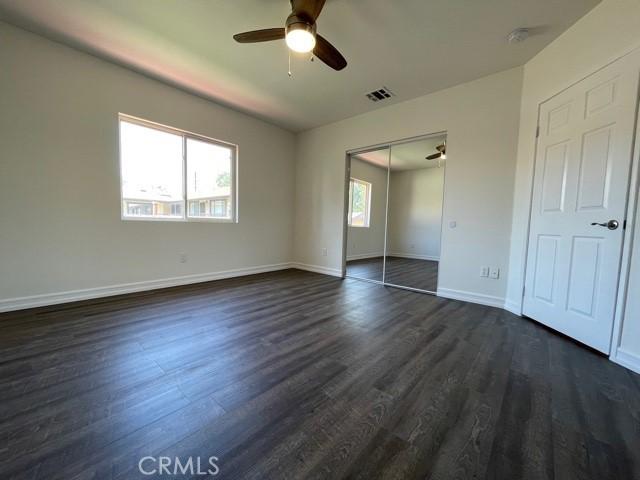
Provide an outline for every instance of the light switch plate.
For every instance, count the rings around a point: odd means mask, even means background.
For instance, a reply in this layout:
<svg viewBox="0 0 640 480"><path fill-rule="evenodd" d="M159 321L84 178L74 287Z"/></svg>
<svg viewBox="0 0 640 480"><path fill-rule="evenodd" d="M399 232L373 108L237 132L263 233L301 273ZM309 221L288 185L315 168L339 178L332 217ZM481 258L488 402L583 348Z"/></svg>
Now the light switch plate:
<svg viewBox="0 0 640 480"><path fill-rule="evenodd" d="M493 267L490 269L489 276L490 278L494 279L498 279L500 274L500 269L497 267Z"/></svg>

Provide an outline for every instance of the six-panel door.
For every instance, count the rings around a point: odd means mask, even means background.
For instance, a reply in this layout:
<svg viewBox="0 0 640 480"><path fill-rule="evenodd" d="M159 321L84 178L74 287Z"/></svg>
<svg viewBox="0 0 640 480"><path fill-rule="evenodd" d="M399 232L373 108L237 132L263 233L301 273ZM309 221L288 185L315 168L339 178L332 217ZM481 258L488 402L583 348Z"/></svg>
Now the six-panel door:
<svg viewBox="0 0 640 480"><path fill-rule="evenodd" d="M635 124L640 58L635 55L623 59L596 73L541 105L536 159L524 305L524 314L605 353L609 353L624 231L622 227L625 215ZM616 219L621 225L615 230L591 223L604 223Z"/></svg>

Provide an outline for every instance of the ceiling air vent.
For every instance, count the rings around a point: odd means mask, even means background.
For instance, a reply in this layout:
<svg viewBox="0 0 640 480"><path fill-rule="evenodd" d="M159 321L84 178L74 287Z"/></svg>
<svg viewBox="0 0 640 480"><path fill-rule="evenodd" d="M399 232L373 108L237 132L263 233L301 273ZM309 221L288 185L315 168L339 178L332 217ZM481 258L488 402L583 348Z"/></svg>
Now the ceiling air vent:
<svg viewBox="0 0 640 480"><path fill-rule="evenodd" d="M379 89L366 94L367 98L372 101L376 102L391 98L395 94L387 87L383 87Z"/></svg>

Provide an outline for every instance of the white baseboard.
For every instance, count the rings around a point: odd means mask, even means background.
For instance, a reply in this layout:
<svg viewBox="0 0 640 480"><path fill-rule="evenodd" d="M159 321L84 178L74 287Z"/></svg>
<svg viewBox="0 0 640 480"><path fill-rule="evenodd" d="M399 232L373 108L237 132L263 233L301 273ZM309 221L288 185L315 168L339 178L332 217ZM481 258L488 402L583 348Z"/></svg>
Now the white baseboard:
<svg viewBox="0 0 640 480"><path fill-rule="evenodd" d="M107 286L53 293L5 299L0 299L0 312L5 312L52 305L137 292L223 279L294 268L290 262L278 264L257 266L224 271L175 277Z"/></svg>
<svg viewBox="0 0 640 480"><path fill-rule="evenodd" d="M522 307L521 303L514 302L510 300L505 300L504 309L518 316L522 316Z"/></svg>
<svg viewBox="0 0 640 480"><path fill-rule="evenodd" d="M393 257L424 260L435 261L439 262L440 258L439 256L423 255L417 254L405 253L393 252L386 255Z"/></svg>
<svg viewBox="0 0 640 480"><path fill-rule="evenodd" d="M383 253L381 252L379 253L368 253L362 254L348 255L346 259L348 261L364 259L373 258L383 257Z"/></svg>
<svg viewBox="0 0 640 480"><path fill-rule="evenodd" d="M291 268L323 274L338 277L342 277L342 271L338 269L327 267L294 262L291 264Z"/></svg>
<svg viewBox="0 0 640 480"><path fill-rule="evenodd" d="M493 307L504 308L505 306L505 302L504 298L475 293L443 288L438 288L437 295L441 297L489 306Z"/></svg>
<svg viewBox="0 0 640 480"><path fill-rule="evenodd" d="M612 361L639 374L640 374L640 356L631 353L619 347L610 357Z"/></svg>

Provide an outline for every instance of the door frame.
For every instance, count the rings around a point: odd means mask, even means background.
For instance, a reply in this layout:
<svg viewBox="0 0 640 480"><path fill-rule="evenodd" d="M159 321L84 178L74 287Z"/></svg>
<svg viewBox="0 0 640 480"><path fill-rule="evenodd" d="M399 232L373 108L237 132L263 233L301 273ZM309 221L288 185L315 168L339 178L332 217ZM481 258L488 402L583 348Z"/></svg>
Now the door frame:
<svg viewBox="0 0 640 480"><path fill-rule="evenodd" d="M618 351L622 338L622 331L625 318L627 300L629 293L628 289L631 270L631 262L632 252L635 242L640 242L640 238L634 238L636 227L636 220L640 211L640 92L636 110L636 125L629 184L629 188L627 200L626 219L621 260L620 272L611 340L609 358L616 363L622 364L631 369L629 365L618 357ZM631 53L638 55L638 63L640 71L640 48Z"/></svg>
<svg viewBox="0 0 640 480"><path fill-rule="evenodd" d="M640 189L640 91L636 100L635 125L635 134L632 144L632 155L627 188L622 248L618 280L616 287L615 304L613 324L609 342L609 358L618 364L617 353L621 338L624 316L631 262L631 256L635 226L635 217ZM533 195L536 178L535 174L538 158L540 121L542 105L550 100L602 70L620 61L637 56L638 72L640 76L640 47L636 47L630 51L616 58L579 79L538 103L533 160L529 174L531 180L529 193L527 197L528 205L525 240L525 247L523 251L523 273L521 279L520 315L524 316L524 302L528 263L528 256L530 245L531 221L533 209Z"/></svg>
<svg viewBox="0 0 640 480"><path fill-rule="evenodd" d="M347 262L349 195L350 181L351 177L350 173L351 157L355 155L386 148L389 148L389 158L387 168L387 189L386 191L384 240L383 255L383 277L382 281L360 278L356 279L359 280L400 289L431 295L438 296L437 291L433 292L384 282L385 276L387 241L387 237L389 206L389 195L391 150L393 146L409 143L434 137L444 136L449 147L448 132L444 130L371 145L349 149L345 153L344 199L343 208L342 262L341 267L341 278L356 278L347 276L346 267ZM447 170L445 162L444 170L440 237L441 253L440 257L442 258L442 243L446 192L446 178ZM439 286L441 270L438 268L437 282Z"/></svg>

